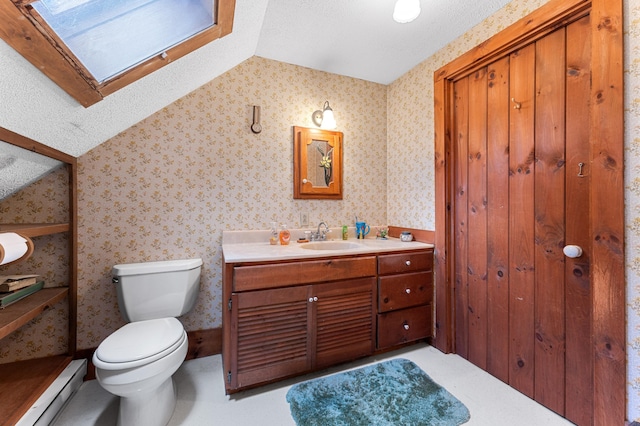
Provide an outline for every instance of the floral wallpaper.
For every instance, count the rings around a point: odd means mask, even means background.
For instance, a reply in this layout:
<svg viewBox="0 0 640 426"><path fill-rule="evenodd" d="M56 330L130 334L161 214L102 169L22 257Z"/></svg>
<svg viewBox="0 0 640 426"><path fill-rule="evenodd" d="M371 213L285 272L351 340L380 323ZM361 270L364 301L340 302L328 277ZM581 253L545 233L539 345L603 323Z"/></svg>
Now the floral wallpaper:
<svg viewBox="0 0 640 426"><path fill-rule="evenodd" d="M221 303L221 230L242 229L267 229L271 220L298 227L299 213L308 213L312 224L325 220L334 225L351 222L356 214L372 223L386 223L426 229L434 229L433 110L433 71L545 4L546 0L515 0L388 86L384 86L254 57L79 158L79 284L78 349L94 347L122 323L110 277L111 266L117 263L199 256L204 259L202 287L196 308L182 319L188 330L219 327ZM628 420L640 420L640 214L640 44L640 0L624 0L625 58L625 167L628 382ZM292 200L292 125L313 127L311 113L322 106L329 99L344 137L345 188L343 201ZM57 308L0 342L0 362L63 352L66 310ZM0 202L0 221L19 219L40 208L21 192L13 202ZM262 106L262 133L255 135L250 130L253 104ZM41 241L47 247L59 242Z"/></svg>
<svg viewBox="0 0 640 426"><path fill-rule="evenodd" d="M355 215L373 223L386 223L386 86L316 71L257 57L253 57L235 68L79 158L79 287L78 348L94 348L122 323L110 274L112 265L120 263L198 257L204 260L200 296L193 311L181 319L189 331L221 327L221 238L223 230L268 229L272 220L299 229L300 212L308 213L311 227L323 220L333 226L353 223ZM320 108L328 99L334 111L339 131L344 132L344 200L293 200L293 125L312 127L312 112ZM256 135L250 131L254 104L261 107L262 132Z"/></svg>

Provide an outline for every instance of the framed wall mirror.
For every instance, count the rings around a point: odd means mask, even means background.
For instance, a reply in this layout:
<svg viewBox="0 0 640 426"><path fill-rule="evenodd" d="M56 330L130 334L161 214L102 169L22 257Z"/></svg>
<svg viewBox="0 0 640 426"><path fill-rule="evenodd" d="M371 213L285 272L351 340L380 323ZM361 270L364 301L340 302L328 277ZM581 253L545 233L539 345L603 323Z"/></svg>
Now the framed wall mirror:
<svg viewBox="0 0 640 426"><path fill-rule="evenodd" d="M343 176L342 159L342 146L343 136L341 132L294 126L294 199L342 199Z"/></svg>

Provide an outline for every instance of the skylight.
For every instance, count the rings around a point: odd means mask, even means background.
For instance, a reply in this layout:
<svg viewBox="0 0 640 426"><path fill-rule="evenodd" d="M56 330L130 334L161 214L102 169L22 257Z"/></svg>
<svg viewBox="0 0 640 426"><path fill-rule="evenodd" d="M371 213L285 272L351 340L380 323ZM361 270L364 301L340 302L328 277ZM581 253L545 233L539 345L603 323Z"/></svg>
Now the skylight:
<svg viewBox="0 0 640 426"><path fill-rule="evenodd" d="M179 44L197 34L216 25L216 0L38 0L30 4L98 83L104 82Z"/></svg>

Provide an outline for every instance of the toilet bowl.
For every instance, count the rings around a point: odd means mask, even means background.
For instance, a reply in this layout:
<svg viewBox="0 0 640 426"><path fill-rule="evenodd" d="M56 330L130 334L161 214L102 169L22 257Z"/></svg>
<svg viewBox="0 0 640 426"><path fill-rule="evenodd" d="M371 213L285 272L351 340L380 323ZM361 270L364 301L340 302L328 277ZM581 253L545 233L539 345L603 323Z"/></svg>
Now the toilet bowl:
<svg viewBox="0 0 640 426"><path fill-rule="evenodd" d="M188 346L187 335L181 323L176 318L162 318L131 323L124 326L108 337L94 353L93 362L96 368L96 377L104 389L121 398L117 425L166 425L174 410L176 402L175 384L172 377L186 357Z"/></svg>
<svg viewBox="0 0 640 426"><path fill-rule="evenodd" d="M164 426L171 419L176 403L176 391L173 375L185 359L188 348L187 334L182 324L176 317L188 312L194 306L199 286L201 259L188 259L177 261L153 262L114 266L114 283L117 287L119 305L124 318L130 321L105 339L98 347L93 356L96 378L103 388L120 398L118 426Z"/></svg>

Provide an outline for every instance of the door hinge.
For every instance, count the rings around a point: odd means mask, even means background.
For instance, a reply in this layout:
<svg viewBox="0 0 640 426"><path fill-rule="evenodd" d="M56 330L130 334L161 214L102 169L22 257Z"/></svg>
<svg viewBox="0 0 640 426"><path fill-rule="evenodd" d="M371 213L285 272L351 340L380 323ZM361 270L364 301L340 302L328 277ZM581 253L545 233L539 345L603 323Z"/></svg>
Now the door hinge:
<svg viewBox="0 0 640 426"><path fill-rule="evenodd" d="M230 385L231 381L232 373L229 371L227 374L227 383L229 383Z"/></svg>
<svg viewBox="0 0 640 426"><path fill-rule="evenodd" d="M232 309L232 301L231 297L228 301L228 310L231 311Z"/></svg>

